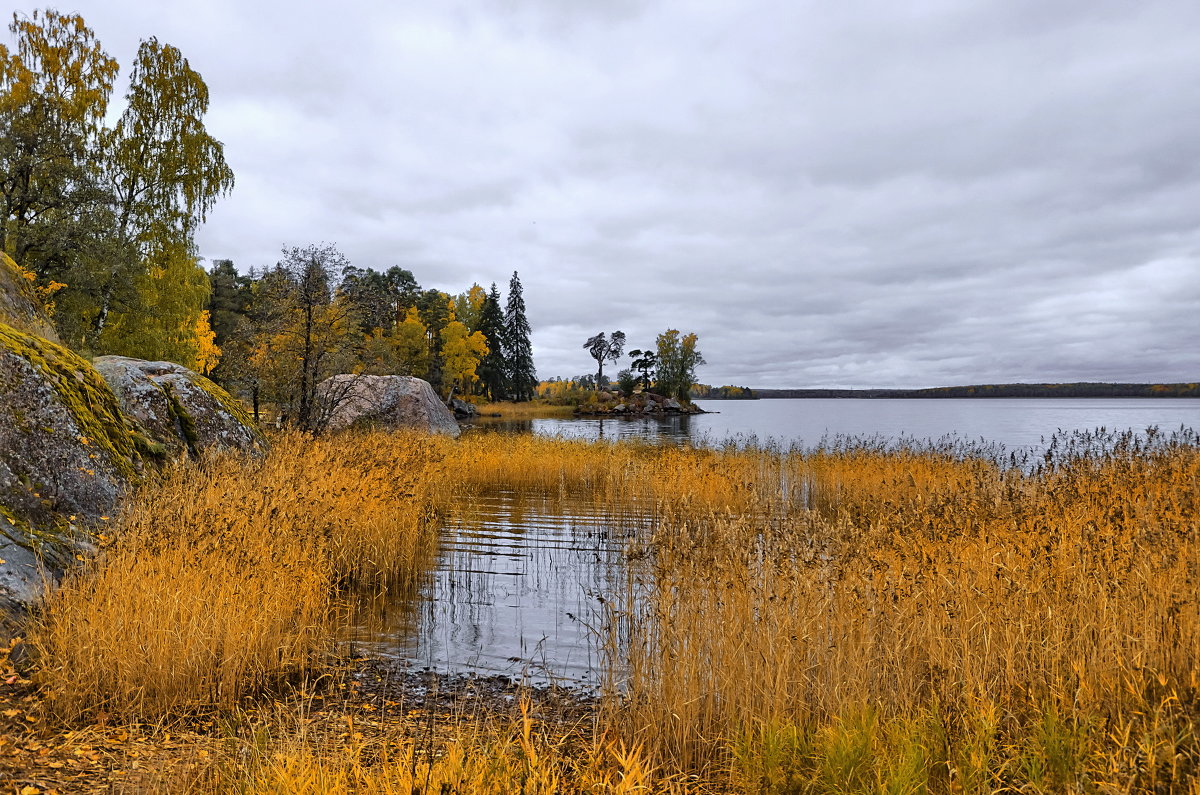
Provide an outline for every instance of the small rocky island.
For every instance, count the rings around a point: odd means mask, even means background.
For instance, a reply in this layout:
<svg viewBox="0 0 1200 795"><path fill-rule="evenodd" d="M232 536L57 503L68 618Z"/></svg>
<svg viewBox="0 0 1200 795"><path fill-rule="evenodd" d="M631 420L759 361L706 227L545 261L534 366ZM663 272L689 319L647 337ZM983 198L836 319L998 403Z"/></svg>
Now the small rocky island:
<svg viewBox="0 0 1200 795"><path fill-rule="evenodd" d="M576 416L623 416L627 417L646 416L660 416L672 414L701 414L706 412L690 402L646 391L637 391L629 395L623 395L619 392L602 390L596 393L596 401L576 407L575 412Z"/></svg>

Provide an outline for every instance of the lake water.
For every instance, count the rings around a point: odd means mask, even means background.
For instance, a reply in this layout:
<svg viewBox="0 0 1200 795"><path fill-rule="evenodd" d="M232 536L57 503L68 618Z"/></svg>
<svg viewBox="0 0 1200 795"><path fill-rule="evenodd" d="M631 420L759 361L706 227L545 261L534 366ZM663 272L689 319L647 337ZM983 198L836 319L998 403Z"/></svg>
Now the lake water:
<svg viewBox="0 0 1200 795"><path fill-rule="evenodd" d="M589 502L568 497L552 499L505 493L467 500L446 524L439 563L416 596L363 597L358 620L348 633L355 652L402 660L410 665L446 673L498 674L538 684L559 683L592 687L600 685L601 657L597 632L608 618L604 605L627 583L624 551L627 540L649 525L649 516L607 514Z"/></svg>
<svg viewBox="0 0 1200 795"><path fill-rule="evenodd" d="M478 427L592 439L647 438L701 444L733 439L813 446L825 438L840 436L931 439L955 436L964 440L1003 444L1009 451L1036 447L1057 431L1081 431L1097 429L1143 431L1152 425L1167 433L1183 426L1200 430L1200 399L776 399L749 401L696 401L704 410L714 413L657 419L633 418L536 419L518 422L480 421Z"/></svg>
<svg viewBox="0 0 1200 795"><path fill-rule="evenodd" d="M623 551L626 540L649 522L645 517L608 515L581 501L530 498L510 493L466 500L446 526L438 565L416 596L400 595L377 601L350 633L357 650L448 673L500 674L537 683L553 681L591 687L599 683L602 653L598 630L606 619L604 604L627 583ZM608 439L636 437L690 443L718 442L729 438L809 445L834 436L934 439L948 437L1002 444L1008 449L1035 448L1056 431L1111 430L1200 428L1200 400L1070 399L808 400L704 401L701 406L716 413L658 419L533 420L520 423L481 422L478 429Z"/></svg>

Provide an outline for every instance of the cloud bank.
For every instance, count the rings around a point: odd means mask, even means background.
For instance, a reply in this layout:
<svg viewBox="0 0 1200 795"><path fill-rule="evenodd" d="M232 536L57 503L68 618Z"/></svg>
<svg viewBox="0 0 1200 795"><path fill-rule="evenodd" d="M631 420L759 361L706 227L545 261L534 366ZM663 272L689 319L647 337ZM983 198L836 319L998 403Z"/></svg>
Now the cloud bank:
<svg viewBox="0 0 1200 795"><path fill-rule="evenodd" d="M340 8L223 1L162 4L100 2L77 9L127 69L142 36L178 45L211 88L210 131L223 142L238 182L198 236L203 257L233 259L242 270L272 265L282 246L331 241L361 267L406 266L424 285L454 291L522 275L540 376L571 375L592 370L582 342L599 331L624 330L632 347L646 347L668 326L699 333L704 382L765 387L908 387L1008 381L1192 381L1200 379L1200 55L1200 5L1182 0L1035 2L1031 0L880 2L592 2L348 3Z"/></svg>

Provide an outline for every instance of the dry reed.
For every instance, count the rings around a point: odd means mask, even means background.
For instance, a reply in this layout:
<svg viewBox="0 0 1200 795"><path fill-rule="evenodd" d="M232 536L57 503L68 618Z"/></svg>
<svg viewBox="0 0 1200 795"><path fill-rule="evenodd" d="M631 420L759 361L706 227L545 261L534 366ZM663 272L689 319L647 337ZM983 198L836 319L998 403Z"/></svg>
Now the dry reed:
<svg viewBox="0 0 1200 795"><path fill-rule="evenodd" d="M400 772L413 769L458 791L498 791L482 777L528 791L615 791L619 782L682 791L685 780L746 792L1194 791L1200 756L1200 452L1195 445L1084 438L1054 446L1038 466L1006 467L987 455L951 448L842 443L813 451L674 448L479 434L457 442L380 435L318 441L284 440L264 463L213 461L200 473L176 472L135 500L117 545L51 600L37 635L46 691L63 715L103 708L138 716L198 704L226 704L320 659L337 582L402 580L428 564L435 517L451 504L491 490L588 498L614 516L629 511L652 517L650 536L632 542L631 584L611 605L610 659L618 662L594 745L523 744L520 730L450 743L441 757L419 759L404 741L350 758L287 742L236 774L239 792L394 791L414 783ZM230 603L228 628L190 633L210 604ZM176 599L196 604L163 612Z"/></svg>
<svg viewBox="0 0 1200 795"><path fill-rule="evenodd" d="M431 437L377 434L316 441L297 436L282 437L264 460L233 456L214 456L198 468L176 467L137 493L111 530L116 540L93 563L72 574L48 599L29 635L40 662L38 677L53 713L69 718L98 712L153 721L203 707L230 707L243 697L313 669L330 648L337 608L336 587L354 581L402 587L427 568L436 550L436 517L442 506L441 460L446 442Z"/></svg>
<svg viewBox="0 0 1200 795"><path fill-rule="evenodd" d="M247 795L372 793L406 795L413 793L468 793L475 795L602 793L609 795L655 792L665 795L696 791L669 777L658 776L647 766L642 751L614 741L594 741L570 727L549 727L535 713L523 699L514 715L495 715L442 725L434 738L420 722L409 719L389 722L379 728L360 732L351 717L345 731L336 736L280 715L260 725L273 726L264 743L262 733L238 741L206 786L213 791L235 791Z"/></svg>
<svg viewBox="0 0 1200 795"><path fill-rule="evenodd" d="M735 488L694 465L676 483L698 503L738 505L733 513L690 511L659 519L654 540L654 577L642 602L624 605L633 636L627 703L615 713L632 739L654 750L651 760L672 770L737 772L733 751L749 737L792 736L791 750L763 763L776 775L820 782L815 744L826 735L878 749L882 735L925 725L923 743L899 743L924 754L921 786L959 786L971 764L953 761L978 740L980 716L995 716L985 736L1000 745L974 774L984 787L1141 787L1153 779L1187 783L1200 761L1195 722L1200 671L1200 490L1200 450L1186 445L1063 460L1032 473L1001 468L988 460L910 451L846 450L782 456L771 483ZM1140 751L1118 738L1147 737ZM876 717L863 729L864 710Z"/></svg>
<svg viewBox="0 0 1200 795"><path fill-rule="evenodd" d="M480 415L484 417L497 416L502 419L526 419L571 417L574 412L574 405L556 405L536 400L516 403L508 401L500 401L483 404L477 407Z"/></svg>

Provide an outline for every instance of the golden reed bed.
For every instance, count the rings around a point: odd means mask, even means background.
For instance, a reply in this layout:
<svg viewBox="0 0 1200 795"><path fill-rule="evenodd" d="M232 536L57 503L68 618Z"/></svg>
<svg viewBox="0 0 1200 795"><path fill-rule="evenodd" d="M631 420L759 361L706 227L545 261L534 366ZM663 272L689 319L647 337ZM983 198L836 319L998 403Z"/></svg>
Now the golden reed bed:
<svg viewBox="0 0 1200 795"><path fill-rule="evenodd" d="M381 432L313 440L286 436L264 462L215 457L199 470L177 470L138 493L102 556L52 596L31 635L40 697L52 722L80 724L100 713L127 721L178 721L246 707L321 676L329 659L341 588L410 586L432 562L440 516L464 496L498 489L588 498L610 511L651 514L653 530L630 543L632 582L612 603L604 641L626 658L588 728L567 739L539 734L536 715L493 716L440 734L437 753L413 756L414 729L399 723L355 750L353 735L317 741L276 714L269 740L234 753L235 740L211 739L201 791L285 792L412 791L415 771L442 791L1033 792L1196 792L1200 661L1200 456L1193 442L1077 439L1036 468L1010 467L950 446L899 449L847 442L818 451L668 448L481 434L455 441Z"/></svg>

